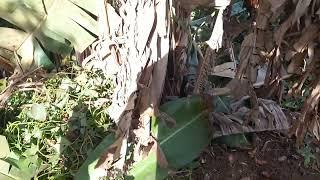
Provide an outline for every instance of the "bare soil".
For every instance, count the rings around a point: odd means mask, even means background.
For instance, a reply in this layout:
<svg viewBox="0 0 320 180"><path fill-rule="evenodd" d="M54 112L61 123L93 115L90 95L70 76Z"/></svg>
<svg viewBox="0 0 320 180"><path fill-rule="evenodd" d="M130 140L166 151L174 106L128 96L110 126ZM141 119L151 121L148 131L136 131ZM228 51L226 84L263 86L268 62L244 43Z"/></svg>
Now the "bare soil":
<svg viewBox="0 0 320 180"><path fill-rule="evenodd" d="M188 179L203 180L282 180L320 180L320 173L319 169L320 165L320 158L319 145L312 144L313 150L318 152L312 153L317 157L310 162L308 167L304 167L304 159L297 151L294 140L281 136L280 133L270 132L264 132L253 135L253 147L245 149L231 149L222 145L214 144L212 145L204 151L198 160L200 164L188 177ZM187 175L178 173L174 179L186 179Z"/></svg>

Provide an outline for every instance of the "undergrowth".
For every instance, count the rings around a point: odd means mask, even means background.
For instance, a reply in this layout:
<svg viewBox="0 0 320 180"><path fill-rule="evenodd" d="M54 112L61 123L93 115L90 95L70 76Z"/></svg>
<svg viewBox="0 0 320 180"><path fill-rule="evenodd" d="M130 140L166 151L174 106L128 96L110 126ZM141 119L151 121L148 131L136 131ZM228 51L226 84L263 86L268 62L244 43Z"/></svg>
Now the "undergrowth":
<svg viewBox="0 0 320 180"><path fill-rule="evenodd" d="M72 179L72 175L77 171L88 155L95 147L110 131L112 124L106 110L110 103L110 97L114 88L110 79L105 76L102 72L94 71L78 70L71 73L58 73L53 75L44 82L41 88L37 88L25 90L21 89L16 90L10 97L5 108L0 110L1 122L1 134L7 138L11 152L9 156L3 160L10 163L11 167L10 174L17 179L57 179Z"/></svg>

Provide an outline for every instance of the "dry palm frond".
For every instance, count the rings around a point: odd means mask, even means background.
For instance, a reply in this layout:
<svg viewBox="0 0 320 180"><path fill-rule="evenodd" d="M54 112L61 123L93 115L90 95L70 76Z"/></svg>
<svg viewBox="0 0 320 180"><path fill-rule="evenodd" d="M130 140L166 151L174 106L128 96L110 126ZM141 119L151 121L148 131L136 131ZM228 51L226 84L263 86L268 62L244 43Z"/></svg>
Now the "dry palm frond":
<svg viewBox="0 0 320 180"><path fill-rule="evenodd" d="M213 125L216 130L214 137L216 137L233 134L243 133L264 131L283 130L288 130L292 122L290 118L287 118L281 107L277 103L273 101L259 98L258 101L259 109L254 111L257 111L258 115L257 119L254 119L254 123L248 123L248 117L251 121L252 116L250 115L254 109L250 109L250 108L243 105L243 101L250 98L249 96L246 96L238 101L230 105L234 107L230 114L220 113L214 113L216 112L211 113L211 121Z"/></svg>

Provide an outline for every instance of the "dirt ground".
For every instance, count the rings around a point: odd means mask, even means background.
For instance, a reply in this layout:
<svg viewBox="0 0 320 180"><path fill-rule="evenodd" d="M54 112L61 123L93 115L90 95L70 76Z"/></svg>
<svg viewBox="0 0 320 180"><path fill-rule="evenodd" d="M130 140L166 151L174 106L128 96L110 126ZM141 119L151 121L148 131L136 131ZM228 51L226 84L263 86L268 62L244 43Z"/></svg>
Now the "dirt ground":
<svg viewBox="0 0 320 180"><path fill-rule="evenodd" d="M175 174L180 178L173 178L176 179L223 180L301 180L299 179L308 180L320 180L320 173L319 169L320 165L320 158L319 145L314 145L312 149L316 158L309 163L309 167L304 167L304 157L297 152L297 148L295 146L295 141L282 136L278 133L272 132L264 132L253 135L253 147L245 149L231 149L221 145L213 144L203 152L199 160L200 166L193 170L190 176L186 177L186 175L180 174L181 175Z"/></svg>

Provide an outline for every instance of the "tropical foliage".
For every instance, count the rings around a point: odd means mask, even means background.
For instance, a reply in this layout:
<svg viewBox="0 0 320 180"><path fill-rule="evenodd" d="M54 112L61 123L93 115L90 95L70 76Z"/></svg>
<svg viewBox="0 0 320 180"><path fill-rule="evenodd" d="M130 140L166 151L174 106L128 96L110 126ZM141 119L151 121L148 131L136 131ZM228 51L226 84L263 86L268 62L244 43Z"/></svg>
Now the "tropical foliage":
<svg viewBox="0 0 320 180"><path fill-rule="evenodd" d="M305 135L309 133L320 139L320 123L318 114L320 80L318 76L319 62L319 24L320 0L258 0L213 1L203 0L169 0L165 1L145 0L93 0L0 0L0 115L2 119L0 123L0 179L97 179L106 176L110 179L164 179L170 174L188 166L212 143L221 143L233 148L251 146L248 134L264 131L288 131L297 137L297 145L302 145ZM304 157L306 166L316 159L307 143L298 153ZM298 111L293 118L291 111Z"/></svg>

